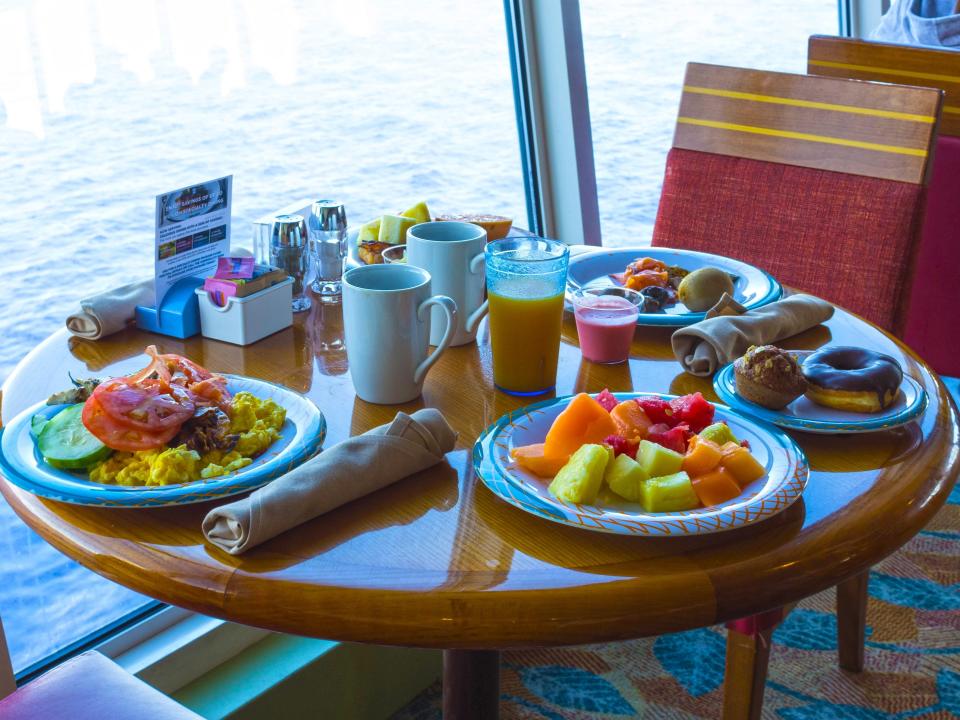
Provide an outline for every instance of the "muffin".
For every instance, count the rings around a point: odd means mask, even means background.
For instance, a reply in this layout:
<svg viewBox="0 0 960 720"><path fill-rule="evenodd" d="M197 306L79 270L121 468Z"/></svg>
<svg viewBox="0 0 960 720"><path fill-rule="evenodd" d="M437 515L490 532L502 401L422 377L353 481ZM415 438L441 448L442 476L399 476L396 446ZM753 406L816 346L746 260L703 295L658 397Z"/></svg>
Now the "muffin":
<svg viewBox="0 0 960 720"><path fill-rule="evenodd" d="M794 356L783 350L772 345L758 346L751 346L742 357L734 362L734 371L737 393L746 400L771 409L782 409L806 391L807 383Z"/></svg>

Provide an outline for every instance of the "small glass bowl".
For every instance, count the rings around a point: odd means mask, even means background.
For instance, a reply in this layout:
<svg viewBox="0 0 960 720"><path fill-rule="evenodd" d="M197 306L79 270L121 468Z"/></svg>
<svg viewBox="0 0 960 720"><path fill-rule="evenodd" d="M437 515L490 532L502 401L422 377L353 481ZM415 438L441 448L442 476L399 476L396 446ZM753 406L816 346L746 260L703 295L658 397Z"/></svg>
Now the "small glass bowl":
<svg viewBox="0 0 960 720"><path fill-rule="evenodd" d="M407 262L406 253L406 244L401 244L399 245L394 245L383 250L382 255L385 264L405 263Z"/></svg>
<svg viewBox="0 0 960 720"><path fill-rule="evenodd" d="M628 360L637 320L643 299L640 293L627 288L614 287L579 289L571 298L583 358L592 362L607 364L617 364ZM620 300L613 302L604 302L605 298Z"/></svg>

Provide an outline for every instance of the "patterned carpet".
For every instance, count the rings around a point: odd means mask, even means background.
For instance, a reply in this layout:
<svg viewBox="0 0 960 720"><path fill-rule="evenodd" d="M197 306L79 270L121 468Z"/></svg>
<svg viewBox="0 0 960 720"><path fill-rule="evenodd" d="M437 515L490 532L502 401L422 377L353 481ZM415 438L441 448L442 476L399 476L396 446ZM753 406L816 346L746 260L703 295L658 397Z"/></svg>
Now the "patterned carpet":
<svg viewBox="0 0 960 720"><path fill-rule="evenodd" d="M960 485L928 527L905 546L873 570L869 584L868 633L865 672L856 675L839 670L836 659L836 621L832 590L805 600L775 632L763 716L775 720L943 720L960 717ZM706 628L652 639L574 648L504 653L501 675L501 717L505 720L606 720L628 717L674 720L720 717L726 635L718 628ZM394 720L431 720L440 718L440 683L431 686L395 716Z"/></svg>

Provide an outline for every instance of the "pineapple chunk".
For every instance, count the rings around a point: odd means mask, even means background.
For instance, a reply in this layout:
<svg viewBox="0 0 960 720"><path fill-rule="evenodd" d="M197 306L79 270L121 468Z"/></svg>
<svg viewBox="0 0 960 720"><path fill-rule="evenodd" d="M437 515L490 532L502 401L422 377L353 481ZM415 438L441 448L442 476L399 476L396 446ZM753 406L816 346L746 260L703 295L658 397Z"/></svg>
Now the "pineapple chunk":
<svg viewBox="0 0 960 720"><path fill-rule="evenodd" d="M418 223L431 222L431 215L426 203L427 202L421 202L400 213L403 217L412 218Z"/></svg>
<svg viewBox="0 0 960 720"><path fill-rule="evenodd" d="M409 228L414 226L418 222L414 219L398 215L383 215L380 219L380 225L377 241L392 245L402 244L406 242L406 233Z"/></svg>
<svg viewBox="0 0 960 720"><path fill-rule="evenodd" d="M625 454L620 454L609 464L605 473L604 480L613 492L625 499L632 502L640 502L642 495L642 487L645 481L649 479L649 475L643 470L637 462Z"/></svg>
<svg viewBox="0 0 960 720"><path fill-rule="evenodd" d="M612 453L607 447L595 444L585 444L577 450L560 470L549 486L549 492L559 499L575 503L593 503L602 485L604 474Z"/></svg>
<svg viewBox="0 0 960 720"><path fill-rule="evenodd" d="M642 486L641 504L646 512L657 513L689 510L698 507L700 502L687 473L682 471L667 476L650 478Z"/></svg>
<svg viewBox="0 0 960 720"><path fill-rule="evenodd" d="M377 218L366 223L360 227L357 240L358 245L365 242L377 242L381 224L380 218Z"/></svg>

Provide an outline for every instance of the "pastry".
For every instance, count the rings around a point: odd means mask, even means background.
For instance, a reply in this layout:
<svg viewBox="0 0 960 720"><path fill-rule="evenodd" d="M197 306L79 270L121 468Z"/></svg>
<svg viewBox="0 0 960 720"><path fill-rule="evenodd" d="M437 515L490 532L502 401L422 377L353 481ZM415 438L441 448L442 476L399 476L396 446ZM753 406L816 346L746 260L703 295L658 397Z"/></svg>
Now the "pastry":
<svg viewBox="0 0 960 720"><path fill-rule="evenodd" d="M483 228L487 231L487 242L505 238L512 226L512 219L502 216L487 214L441 214L434 219L437 221L455 221L471 223L479 226Z"/></svg>
<svg viewBox="0 0 960 720"><path fill-rule="evenodd" d="M808 384L806 394L809 399L820 405L850 412L867 413L879 412L893 404L899 395L903 374L899 363L891 357L877 352L857 347L838 346L824 348L808 356L802 365L802 373Z"/></svg>
<svg viewBox="0 0 960 720"><path fill-rule="evenodd" d="M807 385L796 358L788 352L771 345L751 346L743 356L734 362L734 371L737 393L746 400L771 409L782 409L806 391Z"/></svg>

